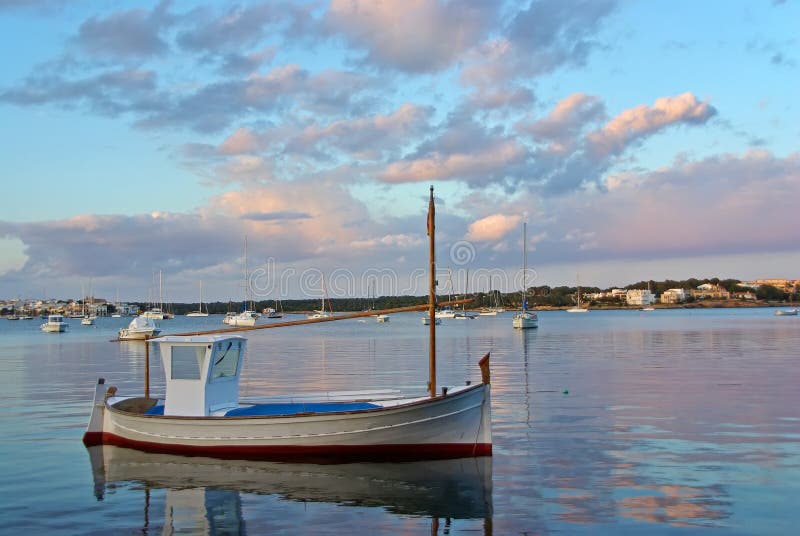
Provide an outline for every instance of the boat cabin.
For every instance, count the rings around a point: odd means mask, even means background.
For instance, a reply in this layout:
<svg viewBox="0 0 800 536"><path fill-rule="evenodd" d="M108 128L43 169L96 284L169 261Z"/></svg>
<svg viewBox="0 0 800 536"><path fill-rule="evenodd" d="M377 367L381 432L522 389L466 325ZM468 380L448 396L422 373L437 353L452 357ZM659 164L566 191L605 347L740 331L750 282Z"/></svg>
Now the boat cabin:
<svg viewBox="0 0 800 536"><path fill-rule="evenodd" d="M246 339L240 336L220 335L201 335L197 336L165 336L152 340L158 344L165 374L166 388L164 407L164 415L183 416L204 416L219 415L238 406L239 390L239 383L246 343Z"/></svg>

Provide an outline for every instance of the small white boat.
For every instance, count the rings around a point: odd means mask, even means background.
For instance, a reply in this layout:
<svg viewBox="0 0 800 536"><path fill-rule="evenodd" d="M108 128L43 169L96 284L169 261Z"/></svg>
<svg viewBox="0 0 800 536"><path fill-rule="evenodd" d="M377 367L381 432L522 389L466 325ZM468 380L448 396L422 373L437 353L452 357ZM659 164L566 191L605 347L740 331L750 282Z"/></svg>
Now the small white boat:
<svg viewBox="0 0 800 536"><path fill-rule="evenodd" d="M440 319L451 319L456 317L456 311L450 307L443 307L435 312L435 318Z"/></svg>
<svg viewBox="0 0 800 536"><path fill-rule="evenodd" d="M88 326L94 325L95 323L96 317L92 316L84 316L81 320L81 325Z"/></svg>
<svg viewBox="0 0 800 536"><path fill-rule="evenodd" d="M787 310L776 310L774 314L776 315L774 316L797 316L798 314L798 309L791 309Z"/></svg>
<svg viewBox="0 0 800 536"><path fill-rule="evenodd" d="M512 320L512 327L516 329L523 329L538 328L538 316L533 312L527 310L523 310L522 312L515 314Z"/></svg>
<svg viewBox="0 0 800 536"><path fill-rule="evenodd" d="M523 221L523 271L522 308L521 312L515 314L512 320L512 327L515 329L525 329L538 328L538 315L534 312L528 310L526 297L527 289L526 279L527 265L527 257L526 246L527 236L526 229L527 223Z"/></svg>
<svg viewBox="0 0 800 536"><path fill-rule="evenodd" d="M154 307L147 310L139 316L153 320L164 320L165 314L161 308L157 307Z"/></svg>
<svg viewBox="0 0 800 536"><path fill-rule="evenodd" d="M284 314L282 308L279 304L278 299L275 302L275 307L267 307L261 312L268 318L283 318Z"/></svg>
<svg viewBox="0 0 800 536"><path fill-rule="evenodd" d="M157 327L153 319L142 315L136 317L130 322L128 327L120 329L118 333L119 340L142 340L154 337L161 333L161 329Z"/></svg>
<svg viewBox="0 0 800 536"><path fill-rule="evenodd" d="M202 299L202 279L199 284L200 290L199 306L197 311L193 311L186 314L187 317L208 317L208 312L203 312Z"/></svg>
<svg viewBox="0 0 800 536"><path fill-rule="evenodd" d="M655 311L655 308L650 306L647 306L640 308L640 311L648 312L653 311Z"/></svg>
<svg viewBox="0 0 800 536"><path fill-rule="evenodd" d="M570 308L566 309L566 312L571 313L586 313L590 310L588 307L583 305L581 297L581 289L580 282L578 279L577 285L577 289L575 298L576 304L575 306Z"/></svg>
<svg viewBox="0 0 800 536"><path fill-rule="evenodd" d="M380 314L375 316L377 322L380 323L384 323L389 322L390 318L389 315L384 314Z"/></svg>
<svg viewBox="0 0 800 536"><path fill-rule="evenodd" d="M122 396L101 377L96 384L91 416L83 439L87 446L106 444L159 453L264 460L362 461L369 460L414 460L490 456L492 448L489 353L480 360L481 382L436 388L436 344L429 345L429 381L425 395L408 397L392 391L323 392L305 395L273 395L257 399L240 400L239 389L246 348L246 338L219 330L214 333L165 336L155 339L164 370L165 390L163 398L150 398L147 375L144 396ZM434 219L433 190L431 186L428 217L430 251L434 251ZM431 259L429 312L435 307L435 260ZM430 326L431 341L435 341L435 326ZM271 328L273 323L251 329Z"/></svg>
<svg viewBox="0 0 800 536"><path fill-rule="evenodd" d="M422 324L425 325L430 325L430 317L428 316L423 316L422 319ZM442 323L441 318L435 317L434 321L436 325L440 325Z"/></svg>
<svg viewBox="0 0 800 536"><path fill-rule="evenodd" d="M48 315L46 323L41 324L41 330L45 332L54 333L64 332L67 331L69 325L64 319L63 315L57 314L51 314L53 315Z"/></svg>
<svg viewBox="0 0 800 536"><path fill-rule="evenodd" d="M571 313L584 313L589 312L589 309L584 307L574 307L566 309L566 312Z"/></svg>
<svg viewBox="0 0 800 536"><path fill-rule="evenodd" d="M230 326L239 327L254 326L260 315L254 311L250 310L245 310L240 313L227 313L222 322Z"/></svg>

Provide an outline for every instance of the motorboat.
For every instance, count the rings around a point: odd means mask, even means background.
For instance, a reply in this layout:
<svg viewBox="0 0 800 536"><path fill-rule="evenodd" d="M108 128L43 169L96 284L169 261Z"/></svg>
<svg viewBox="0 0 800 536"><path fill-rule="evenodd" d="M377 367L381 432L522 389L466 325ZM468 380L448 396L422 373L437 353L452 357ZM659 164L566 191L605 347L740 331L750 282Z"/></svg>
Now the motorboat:
<svg viewBox="0 0 800 536"><path fill-rule="evenodd" d="M47 316L47 321L41 325L41 330L45 332L51 333L55 333L66 332L68 328L69 324L65 320L63 315L59 314L52 314Z"/></svg>
<svg viewBox="0 0 800 536"><path fill-rule="evenodd" d="M152 318L141 315L132 319L127 328L123 328L118 331L118 340L145 340L156 336L160 334L161 330L156 324Z"/></svg>

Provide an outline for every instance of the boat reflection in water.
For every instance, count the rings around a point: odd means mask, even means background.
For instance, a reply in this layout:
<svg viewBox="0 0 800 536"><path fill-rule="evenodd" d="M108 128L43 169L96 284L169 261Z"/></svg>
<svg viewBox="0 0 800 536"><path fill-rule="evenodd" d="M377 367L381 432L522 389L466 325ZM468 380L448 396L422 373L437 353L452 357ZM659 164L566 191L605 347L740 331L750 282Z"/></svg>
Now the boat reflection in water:
<svg viewBox="0 0 800 536"><path fill-rule="evenodd" d="M148 453L104 444L88 448L94 479L94 493L99 502L120 489L144 487L145 505L144 522L151 530L158 525L158 512L150 512L150 491L165 489L164 534L190 529L208 533L246 533L240 493L277 496L283 501L331 503L338 506L379 507L392 514L431 518L432 534L442 523L445 528L452 520L483 520L483 534L491 534L492 502L492 457L485 457L394 463L355 463L326 465L219 459Z"/></svg>

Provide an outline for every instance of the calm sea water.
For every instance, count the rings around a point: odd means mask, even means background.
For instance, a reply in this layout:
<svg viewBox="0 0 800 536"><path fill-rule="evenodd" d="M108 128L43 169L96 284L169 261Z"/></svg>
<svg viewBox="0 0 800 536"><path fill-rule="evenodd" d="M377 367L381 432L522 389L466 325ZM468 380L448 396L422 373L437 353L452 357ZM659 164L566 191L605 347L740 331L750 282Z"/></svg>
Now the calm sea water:
<svg viewBox="0 0 800 536"><path fill-rule="evenodd" d="M690 534L713 529L726 534L785 534L795 532L800 512L800 317L775 317L771 309L724 309L720 310L610 311L573 315L562 312L541 312L539 330L512 331L510 314L469 321L445 321L438 331L438 384L480 380L477 362L485 352L492 352L494 457L488 459L402 464L309 465L226 461L144 454L126 449L86 449L81 442L97 377L103 376L123 394L143 391L143 343L109 343L126 319L100 318L93 328L72 320L68 334L46 334L39 331L40 321L0 321L0 533L69 534L246 534L339 534L346 529L371 534ZM422 393L427 379L427 331L416 314L394 315L388 324L355 320L250 333L242 386L243 396L321 390L396 388L410 394ZM160 322L166 332L222 326L221 316ZM151 382L154 394L163 393L163 373L156 358Z"/></svg>

